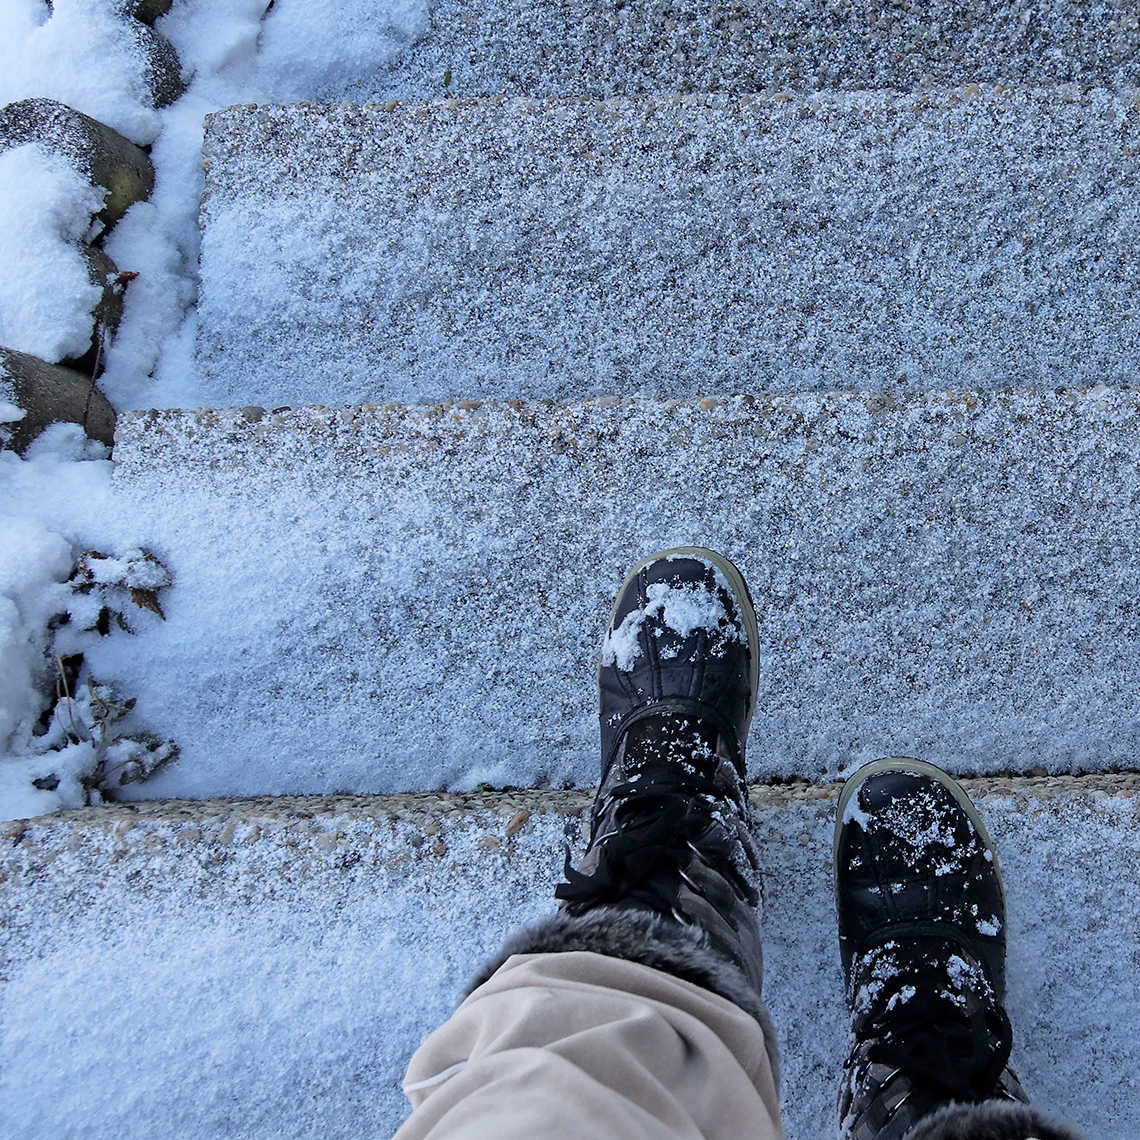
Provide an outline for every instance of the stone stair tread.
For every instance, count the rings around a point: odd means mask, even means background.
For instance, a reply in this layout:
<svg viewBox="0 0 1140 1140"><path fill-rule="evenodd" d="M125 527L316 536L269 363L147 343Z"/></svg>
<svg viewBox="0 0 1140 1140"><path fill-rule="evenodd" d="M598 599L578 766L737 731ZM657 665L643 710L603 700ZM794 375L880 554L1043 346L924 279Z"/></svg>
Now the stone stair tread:
<svg viewBox="0 0 1140 1140"><path fill-rule="evenodd" d="M1140 384L1136 233L1140 232L1140 93L970 85L953 90L575 100L441 100L425 104L234 107L209 117L205 147L199 358L210 403L274 405L463 398L572 398L617 392L681 397L730 391Z"/></svg>
<svg viewBox="0 0 1140 1140"><path fill-rule="evenodd" d="M1140 736L1140 685L1134 668L1140 636L1140 490L1134 460L1140 390L765 394L688 402L643 399L322 408L153 411L119 419L115 487L175 579L163 602L166 618L135 638L108 637L90 651L92 673L115 679L182 749L180 761L131 793L149 798L270 793L385 792L512 785L588 786L595 780L597 735L593 672L605 619L626 569L651 550L696 543L720 549L741 566L761 614L761 686L748 755L755 778L833 779L840 768L884 754L920 755L962 773L1098 770L1130 765Z"/></svg>
<svg viewBox="0 0 1140 1140"><path fill-rule="evenodd" d="M480 3L477 13L460 0L441 0L433 6L433 28L392 71L387 83L395 92L424 97L448 93L465 97L522 94L609 96L661 90L718 91L893 87L912 88L971 80L1036 85L1074 82L1093 87L1136 85L1140 80L1140 26L1134 4L1056 3L1031 9L1017 2L973 2L967 6L804 0L788 3L721 4L698 0L601 4L561 0L494 0Z"/></svg>
<svg viewBox="0 0 1140 1140"><path fill-rule="evenodd" d="M137 1133L229 1134L246 1137L390 1135L407 1111L398 1084L411 1049L446 1016L471 974L512 928L550 912L567 834L579 849L590 793L520 790L466 795L259 798L254 800L107 805L9 824L0 834L1 968L6 981L0 1110L12 1139L77 1133L98 1140L120 1135L125 1112ZM997 844L1007 890L1010 946L1008 1004L1015 1031L1014 1067L1037 1102L1076 1121L1095 1140L1126 1140L1140 1128L1140 1106L1131 1083L1140 1059L1140 1021L1132 965L1140 944L1140 773L1043 779L994 778L965 781ZM788 1140L830 1135L847 1031L831 898L831 844L837 788L795 784L752 788L764 889L765 992L781 1035ZM34 1102L20 1093L50 1071L57 1094ZM76 1003L82 1004L82 1033L75 1032Z"/></svg>

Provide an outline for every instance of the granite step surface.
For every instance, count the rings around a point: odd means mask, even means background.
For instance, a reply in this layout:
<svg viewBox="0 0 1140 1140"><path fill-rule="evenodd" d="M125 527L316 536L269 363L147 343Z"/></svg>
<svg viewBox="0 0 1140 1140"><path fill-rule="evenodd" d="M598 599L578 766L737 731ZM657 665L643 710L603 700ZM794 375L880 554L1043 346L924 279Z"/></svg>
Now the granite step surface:
<svg viewBox="0 0 1140 1140"><path fill-rule="evenodd" d="M345 1138L391 1135L407 1111L399 1084L411 1050L447 1015L474 971L516 926L551 913L566 840L580 853L589 793L520 791L465 795L276 798L104 806L8 824L0 832L0 1017L0 1108L9 1140L75 1135L94 1140L143 1140L154 1135ZM1030 1094L1043 1107L1074 1120L1091 1140L1130 1140L1140 1128L1135 1076L1140 1060L1140 1016L1135 965L1140 949L1140 776L966 781L997 846L1008 896L1008 1008L1015 1033L1012 1063ZM846 1019L831 897L831 846L837 788L792 784L751 790L763 879L765 987L783 1052L783 1107L789 1140L812 1140L835 1133L835 1096L846 1045ZM25 1095L50 1073L53 1097Z"/></svg>
<svg viewBox="0 0 1140 1140"><path fill-rule="evenodd" d="M1140 381L1140 192L1140 92L971 85L916 93L871 92L569 100L444 100L423 104L235 107L210 116L206 136L198 352L211 405L342 405L389 400L579 398L610 393L688 397L729 392L1134 384Z"/></svg>
<svg viewBox="0 0 1140 1140"><path fill-rule="evenodd" d="M1058 0L1033 5L1023 2L923 3L826 0L746 0L616 0L601 4L570 0L484 0L475 8L461 0L441 0L433 6L432 30L409 50L389 75L361 81L365 98L381 81L396 94L482 96L504 94L602 97L664 91L732 91L887 87L908 89L973 81L1041 85L1070 82L1092 87L1136 85L1140 78L1140 13L1132 0L1104 4Z"/></svg>
<svg viewBox="0 0 1140 1140"><path fill-rule="evenodd" d="M155 732L181 746L178 764L132 791L144 797L411 791L492 786L591 786L598 770L594 665L613 598L628 568L651 551L690 543L717 548L736 561L750 584L761 620L761 685L748 754L753 777L822 779L883 754L919 755L961 773L1094 771L1133 766L1140 739L1140 484L1135 460L1140 391L1097 389L761 395L689 402L607 397L590 401L153 411L119 418L115 494L173 577L158 618L136 637L108 636L90 651L90 670L136 698ZM275 787L255 782L272 755Z"/></svg>

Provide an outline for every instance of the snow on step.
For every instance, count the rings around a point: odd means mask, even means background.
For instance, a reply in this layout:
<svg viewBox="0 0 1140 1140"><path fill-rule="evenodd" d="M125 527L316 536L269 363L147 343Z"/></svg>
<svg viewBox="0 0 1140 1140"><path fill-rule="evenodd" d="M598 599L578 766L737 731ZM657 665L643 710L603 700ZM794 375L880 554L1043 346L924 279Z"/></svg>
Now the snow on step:
<svg viewBox="0 0 1140 1140"><path fill-rule="evenodd" d="M271 800L104 807L8 825L0 841L3 1036L0 1040L0 1107L7 1140L83 1134L86 1140L143 1140L156 1135L349 1138L390 1135L407 1111L398 1085L412 1048L448 1014L472 973L514 926L551 912L567 825L577 838L590 797L582 792L501 795ZM1140 789L1137 776L969 782L998 847L1007 887L1010 948L1008 1005L1016 1036L1012 1064L1041 1106L1072 1117L1092 1140L1131 1140L1140 1129L1140 1103L1132 1086L1140 1059L1140 1012L1134 963L1140 952ZM829 876L835 790L794 787L754 789L765 896L765 987L784 1053L784 1105L789 1140L834 1135L835 1093L847 1036Z"/></svg>
<svg viewBox="0 0 1140 1140"><path fill-rule="evenodd" d="M138 637L112 635L90 654L94 675L120 684L158 731L181 744L179 763L135 791L149 798L515 786L592 785L598 768L594 667L604 625L625 571L648 552L685 543L715 547L739 563L761 615L762 677L749 754L754 775L832 778L841 767L887 754L919 755L963 773L1132 767L1140 744L1140 479L1135 466L1140 390L1094 390L763 396L686 403L612 398L583 402L135 413L119 419L116 488L175 581L162 600L168 621Z"/></svg>
<svg viewBox="0 0 1140 1140"><path fill-rule="evenodd" d="M393 71L390 81L397 91L425 95L492 96L497 94L606 96L667 90L720 91L890 87L907 89L969 81L1047 84L1071 81L1095 88L1140 83L1140 27L1134 3L1103 4L1066 0L1032 8L1018 2L975 1L967 5L882 4L868 0L798 0L794 3L756 2L726 4L708 0L631 0L627 3L598 4L582 0L481 0L477 10L462 0L442 0L432 5L432 30Z"/></svg>
<svg viewBox="0 0 1140 1140"><path fill-rule="evenodd" d="M211 403L276 405L460 398L571 398L617 392L682 396L730 391L1139 383L1140 99L1130 95L969 87L957 92L820 94L781 101L777 98L444 102L420 105L237 107L212 115L206 132L199 354Z"/></svg>

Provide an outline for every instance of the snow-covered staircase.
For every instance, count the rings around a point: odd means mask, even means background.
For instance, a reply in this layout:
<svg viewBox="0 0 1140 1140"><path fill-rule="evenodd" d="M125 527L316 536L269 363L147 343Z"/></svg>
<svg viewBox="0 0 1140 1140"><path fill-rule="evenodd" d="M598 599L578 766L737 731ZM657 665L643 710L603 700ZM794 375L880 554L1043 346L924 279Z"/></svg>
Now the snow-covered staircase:
<svg viewBox="0 0 1140 1140"><path fill-rule="evenodd" d="M6 1135L301 1137L389 1136L407 1111L398 1084L411 1049L448 1012L473 971L515 924L549 913L566 831L577 843L590 797L585 792L522 792L506 794L301 798L120 805L8 825L0 844L6 915L0 964L7 982L7 1064L0 1080ZM1010 934L1009 1005L1015 1031L1014 1066L1039 1104L1077 1117L1089 1137L1125 1139L1140 1125L1134 1075L1140 1062L1140 1013L1134 964L1140 945L1140 777L1100 776L966 782L995 837L1007 884ZM800 785L753 789L764 888L766 992L782 1038L787 1136L805 1140L834 1135L834 1100L845 1048L845 1017L829 877L836 790ZM56 1092L50 1101L13 1095L46 1078Z"/></svg>
<svg viewBox="0 0 1140 1140"><path fill-rule="evenodd" d="M591 97L670 92L734 92L895 89L903 91L976 82L1044 87L1070 83L1086 87L1121 88L1140 86L1140 19L1134 2L1086 0L971 0L970 4L868 0L616 0L479 0L438 0L432 7L432 29L408 51L392 74L389 90L400 97L586 96Z"/></svg>
<svg viewBox="0 0 1140 1140"><path fill-rule="evenodd" d="M211 116L206 139L199 354L212 404L345 404L391 400L555 398L635 393L680 397L734 392L1084 386L1140 383L1140 107L1135 94L973 84L954 89L567 100L481 100L382 105L233 108Z"/></svg>
<svg viewBox="0 0 1140 1140"><path fill-rule="evenodd" d="M962 772L1103 770L1134 767L1139 715L1140 486L1134 465L1140 392L1109 389L880 395L840 393L671 401L614 397L577 401L139 413L121 420L116 451L120 485L146 511L159 551L177 575L164 622L137 640L109 639L91 660L101 675L117 676L183 748L179 764L140 788L148 796L189 788L206 795L520 785L590 785L597 779L597 712L592 673L604 622L626 569L648 550L695 542L727 551L747 575L762 622L761 688L748 756L754 776L834 779L841 768L886 754L924 755ZM164 681L173 660L196 692L192 702ZM272 755L275 787L257 785Z"/></svg>
<svg viewBox="0 0 1140 1140"><path fill-rule="evenodd" d="M1140 739L1140 394L1140 197L1140 16L1134 3L940 7L913 4L440 3L378 102L228 109L207 130L199 349L213 408L120 416L115 487L149 520L152 546L174 573L163 624L94 649L90 668L122 681L183 756L135 794L200 796L200 802L117 805L10 827L0 847L10 1069L0 1073L0 1103L13 1136L114 1135L184 1134L354 1136L391 1131L406 1111L397 1086L407 1055L510 926L548 911L567 826L576 838L596 766L592 665L613 592L634 560L660 546L699 543L724 549L751 582L763 624L762 694L749 751L754 777L806 780L755 791L766 892L767 993L782 1033L789 1140L831 1134L844 1022L830 901L830 828L839 769L887 753L916 754L962 773L1034 773L969 782L998 841L1009 893L1014 1060L1030 1092L1104 1140L1137 1133L1138 797L1135 756ZM18 1090L50 1071L61 1096L22 1101ZM93 1103L106 1055L131 1058ZM86 1002L82 1041L67 1028L74 1001ZM524 791L462 794L480 783Z"/></svg>

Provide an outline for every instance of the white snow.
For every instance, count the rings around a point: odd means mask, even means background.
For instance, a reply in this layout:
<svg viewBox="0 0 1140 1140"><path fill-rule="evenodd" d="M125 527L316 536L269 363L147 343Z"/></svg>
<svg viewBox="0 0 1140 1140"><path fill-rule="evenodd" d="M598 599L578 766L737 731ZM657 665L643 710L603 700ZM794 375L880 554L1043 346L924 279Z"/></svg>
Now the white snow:
<svg viewBox="0 0 1140 1140"><path fill-rule="evenodd" d="M729 392L944 389L1138 383L1140 332L1130 280L1140 208L1134 189L1140 110L1129 93L1071 99L1056 91L993 87L965 100L959 91L886 91L674 98L655 96L602 103L545 98L344 106L234 107L214 117L207 133L198 346L205 406L523 398L566 400L619 393L681 398Z"/></svg>
<svg viewBox="0 0 1140 1140"><path fill-rule="evenodd" d="M856 823L866 832L871 821L871 815L861 808L859 801L859 791L863 784L859 784L853 791L844 807L842 821L845 825Z"/></svg>
<svg viewBox="0 0 1140 1140"><path fill-rule="evenodd" d="M652 583L647 587L647 603L629 612L616 629L607 631L602 643L601 658L604 666L615 664L620 671L629 672L641 653L639 638L645 620L659 616L665 627L686 639L694 630L702 629L719 634L710 647L710 651L715 653L728 641L739 641L743 636L738 628L730 619L719 597L698 583L677 589L666 583Z"/></svg>
<svg viewBox="0 0 1140 1140"><path fill-rule="evenodd" d="M916 990L914 986L907 985L900 988L889 1000L886 1007L887 1011L893 1009L910 1001L916 994Z"/></svg>
<svg viewBox="0 0 1140 1140"><path fill-rule="evenodd" d="M85 1140L222 1135L250 1140L282 1136L338 1138L390 1135L408 1111L399 1087L410 1052L448 1013L474 970L515 926L552 912L565 825L578 835L587 795L565 811L537 807L513 840L504 831L520 805L462 811L448 798L406 802L396 820L376 801L170 806L153 819L128 809L78 825L49 820L0 848L12 921L0 934L10 961L0 1036L0 1112L11 1140L83 1134ZM1014 1029L1013 1066L1037 1104L1074 1120L1092 1140L1131 1140L1140 1128L1135 1072L1140 1062L1140 1005L1131 961L1140 950L1140 862L1136 786L1116 792L1109 777L1098 792L1061 779L1056 789L978 795L1005 870L1010 919L1007 1005ZM772 798L758 802L756 836L764 879L765 994L778 1029L784 1068L783 1104L789 1140L832 1136L848 1026L836 936L830 862L835 793L813 801Z"/></svg>
<svg viewBox="0 0 1140 1140"><path fill-rule="evenodd" d="M138 144L151 144L157 182L150 200L136 204L105 239L103 248L119 268L139 274L125 292L123 323L108 345L101 386L117 408L200 402L194 348L202 123L207 112L237 102L339 97L346 85L384 74L388 63L428 27L427 0L393 0L387 5L279 0L267 14L268 0L180 0L157 28L174 43L193 83L177 104L158 112L149 104L143 60L118 0L59 0L50 8L38 0L4 0L0 7L0 103L36 96L51 97L108 124ZM24 463L10 453L0 454L0 484L5 540L0 555L11 579L0 601L0 651L4 683L0 707L0 818L16 818L86 801L75 779L91 771L91 744L84 741L50 754L51 770L62 779L56 790L33 789L29 780L44 775L43 741L30 736L50 684L46 624L52 613L82 604L61 582L83 549L123 549L120 538L131 533L130 508L109 503L109 464L91 460L65 428L58 430ZM100 297L77 243L94 232L91 220L103 198L62 159L33 144L0 155L0 344L54 361L86 352L93 329L92 309ZM19 410L4 402L3 423L18 418ZM146 535L122 539L137 547Z"/></svg>
<svg viewBox="0 0 1140 1140"><path fill-rule="evenodd" d="M111 466L104 446L86 439L78 425L57 423L43 432L22 459L10 451L0 451L0 819L23 818L89 802L81 780L91 776L100 760L112 774L125 775L130 766L153 759L136 741L120 737L104 725L117 693L85 669L74 692L57 706L54 716L42 732L38 722L60 677L56 655L84 654L101 641L131 640L161 619L141 607L128 604L129 588L159 590L168 583L166 571L138 550L141 526L111 491ZM118 557L81 559L97 589L77 594L67 581L82 553L93 550L123 551ZM91 631L100 609L109 602L128 612L134 635L112 622L106 638ZM68 623L53 631L49 628L60 615L68 615ZM150 730L145 720L129 722L134 730ZM36 779L54 782L52 787L34 787Z"/></svg>
<svg viewBox="0 0 1140 1140"><path fill-rule="evenodd" d="M98 645L99 675L121 680L162 730L185 747L181 761L132 795L195 795L406 790L491 784L590 784L597 778L597 708L592 677L608 614L625 573L647 552L696 542L720 550L740 566L759 609L762 665L748 761L755 777L832 778L852 764L892 755L918 755L958 772L1127 766L1140 707L1130 613L1113 600L1140 589L1140 535L1132 512L1134 391L991 393L914 395L883 411L872 396L844 393L722 401L543 404L143 413L120 422L115 493L148 518L141 539L174 573L165 623L137 639ZM194 678L193 703L166 682L172 660ZM1054 512L1060 500L1083 522L1082 543ZM1035 587L1043 591L1030 620L1019 599ZM715 480L720 496L699 493Z"/></svg>
<svg viewBox="0 0 1140 1140"><path fill-rule="evenodd" d="M149 103L144 60L132 35L131 23L122 17L120 0L54 0L50 6L39 0L0 0L0 46L5 64L0 71L0 105L29 97L47 97L65 104L107 124L140 145L151 143L161 130L161 119Z"/></svg>
<svg viewBox="0 0 1140 1140"><path fill-rule="evenodd" d="M92 215L102 208L102 194L90 186L67 162L35 143L0 152L0 327L0 344L54 362L66 356L79 356L88 349L94 323L92 313L102 294L100 286L92 283L86 261L78 244L90 229Z"/></svg>
<svg viewBox="0 0 1140 1140"><path fill-rule="evenodd" d="M717 476L690 487L659 482L664 496L708 498L713 513L695 536L666 500L606 549L551 539L569 581L553 584L529 534L518 534L514 484L470 486L457 466L451 495L433 499L406 488L377 525L383 482L355 498L304 465L260 499L233 494L242 464L173 474L179 494L149 502L112 487L109 462L75 427L55 426L22 458L0 452L0 816L24 817L82 803L102 746L85 721L104 689L73 694L42 738L33 733L52 674L52 645L141 682L140 716L178 724L194 757L143 789L157 795L354 787L593 778L585 753L595 613L624 568L647 548L731 534ZM563 820L539 815L516 843L476 816L385 827L329 812L279 835L271 821L135 827L128 814L38 847L15 830L5 838L5 993L0 1032L0 1117L12 1139L53 1136L352 1136L390 1133L406 1111L397 1086L409 1051L445 1014L472 969L519 922L549 912ZM775 601L767 663L796 655L805 681L765 741L787 741L786 724L809 727L797 745L819 771L907 745L935 759L946 708L922 689L927 669L951 661L950 695L972 706L947 741L955 762L986 766L1034 755L1054 767L1116 760L1135 710L1134 673L1117 668L1135 641L1097 601L1092 565L1133 595L1132 481L1090 447L1098 477L1068 490L1043 472L1054 503L1085 503L1087 551L1061 554L1032 490L986 519L965 483L936 503L955 525L917 534L913 567L946 582L963 570L938 559L970 525L986 526L994 573L952 616L997 622L992 675L960 669L945 616L924 596L882 644L915 673L861 675L858 666L876 644L882 546L836 569L834 553L861 541L842 511L752 515L747 569ZM159 24L194 77L188 94L162 112L149 106L139 53L112 0L0 0L0 102L42 94L62 101L153 147L157 186L105 239L118 268L136 272L102 384L119 409L207 403L195 355L201 139L204 114L232 103L385 98L397 93L386 67L429 28L427 1L181 0ZM1134 1087L1140 1027L1133 972L1140 905L1134 796L989 804L1009 889L1014 1065L1043 1106L1073 1115L1096 1140L1125 1140L1140 1128ZM783 1038L790 1140L831 1133L845 1022L830 899L828 806L760 812L766 884L767 991ZM76 251L98 197L33 146L0 157L0 342L51 358L84 350L96 294ZM166 589L167 574L143 553L157 543L171 558L170 623L136 606L135 633L85 634L105 595L75 593L65 580L84 550L109 555L86 564L97 590ZM470 26L443 2L442 52L472 60L456 87L504 58L470 50L480 36L500 37L511 59L531 48L517 11ZM1111 254L1102 266L1055 260L1059 281L1095 276L1111 318L1076 364L1093 372L1129 331ZM430 669L453 603L447 578L415 579L431 566L464 565L470 590L460 669L438 685ZM996 241L955 283L975 305L996 272L1012 302L1028 297L1015 243ZM549 687L546 720L528 721L526 700L489 712L480 685L510 696L503 627L520 659ZM1136 202L1107 197L1078 169L1071 190L1089 206L1088 233L1129 233ZM391 731L392 692L422 752L381 773L370 750ZM1073 122L1133 130L1136 115L1113 97L1075 92ZM849 574L870 603L841 629L830 623L820 584ZM885 681L899 686L837 744L835 702ZM557 480L539 485L542 521L586 518L600 498L575 499ZM601 223L588 237L604 244L629 207L629 186L616 184L593 203ZM995 55L1050 81L1065 53L1003 54ZM1016 683L1029 663L1044 690L1077 681L1041 711ZM812 217L811 191L790 178L773 191L797 218ZM549 588L574 619L554 637L536 602ZM577 90L563 54L541 52L552 89ZM509 748L485 747L487 717L515 725ZM428 737L455 694L457 719L444 749ZM1135 54L1124 25L1097 80ZM689 606L665 618L677 630L709 621L708 607ZM1029 505L1047 536L1029 540L1009 522ZM818 464L798 435L771 462ZM112 767L141 762L132 743L104 748ZM548 437L587 452L601 437L570 433ZM1048 329L1034 328L1039 360L1054 364ZM1058 296L1037 298L1061 316L1085 311ZM917 324L908 331L942 354L937 329ZM1006 602L1016 595L1040 622L1031 630ZM1013 481L1038 474L1024 454L1008 471ZM872 311L882 298L871 285L850 295ZM1133 423L1107 407L1104 437ZM1014 199L995 182L993 219ZM471 546L490 511L492 544ZM1024 581L1032 558L1057 571ZM1040 675L1051 646L1059 655L1056 675ZM857 76L882 76L867 51ZM918 267L929 252L916 240L907 254ZM53 636L47 626L61 612L71 621ZM1032 236L1054 240L1044 214ZM376 641L354 658L362 630ZM788 18L815 29L796 4ZM511 468L509 447L492 474Z"/></svg>
<svg viewBox="0 0 1140 1140"><path fill-rule="evenodd" d="M123 323L108 351L102 387L116 408L202 404L193 349L198 255L198 201L202 190L201 149L203 119L208 112L236 103L341 98L348 87L373 82L381 95L388 65L429 27L427 0L340 4L329 0L277 0L270 11L268 0L180 0L155 28L173 42L192 84L174 105L157 112L149 103L141 58L117 0L60 0L50 9L39 0L4 0L0 10L0 44L6 64L0 71L0 103L36 96L51 97L112 126L137 144L151 144L157 184L149 202L138 203L108 236L104 248L120 269L140 274L126 291ZM78 252L48 247L37 231L52 220L50 212L32 221L32 232L23 239L29 220L11 213L26 199L5 180L0 185L0 220L6 240L0 247L0 343L52 359L83 351L92 322L27 316L29 297L63 298L66 306L95 304L90 289L78 300L66 283L75 277ZM58 264L70 254L75 264L62 273Z"/></svg>

